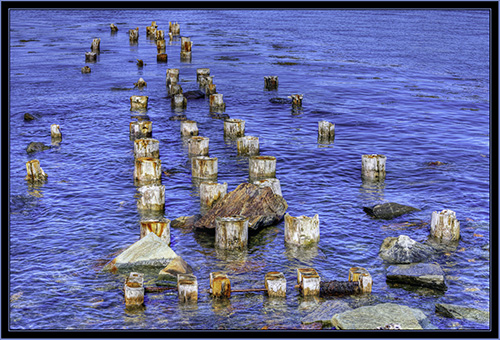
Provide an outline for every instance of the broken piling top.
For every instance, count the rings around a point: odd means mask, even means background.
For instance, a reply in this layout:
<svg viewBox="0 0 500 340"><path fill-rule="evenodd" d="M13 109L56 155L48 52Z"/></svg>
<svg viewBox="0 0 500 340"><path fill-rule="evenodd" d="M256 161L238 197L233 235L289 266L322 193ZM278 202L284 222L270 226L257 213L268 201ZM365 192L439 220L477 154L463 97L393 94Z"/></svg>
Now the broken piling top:
<svg viewBox="0 0 500 340"><path fill-rule="evenodd" d="M129 40L132 41L137 41L139 36L139 29L138 27L135 29L129 29Z"/></svg>
<svg viewBox="0 0 500 340"><path fill-rule="evenodd" d="M303 95L301 94L293 94L287 97L291 99L292 99L292 106L295 107L301 107L302 105Z"/></svg>
<svg viewBox="0 0 500 340"><path fill-rule="evenodd" d="M135 160L142 157L159 158L159 140L151 138L140 138L134 140L134 152Z"/></svg>
<svg viewBox="0 0 500 340"><path fill-rule="evenodd" d="M118 29L116 25L112 23L110 25L111 32L115 32L119 30Z"/></svg>
<svg viewBox="0 0 500 340"><path fill-rule="evenodd" d="M101 39L99 38L95 38L97 39L93 39L91 46L91 51L94 52L98 53L100 50L100 43Z"/></svg>
<svg viewBox="0 0 500 340"><path fill-rule="evenodd" d="M178 297L180 302L196 302L198 299L198 284L196 276L191 274L177 274L177 283Z"/></svg>
<svg viewBox="0 0 500 340"><path fill-rule="evenodd" d="M62 135L60 130L60 126L57 124L52 124L51 127L51 139L56 140L60 140L62 139Z"/></svg>
<svg viewBox="0 0 500 340"><path fill-rule="evenodd" d="M180 26L177 22L171 23L173 22L169 22L169 32L174 36L180 35Z"/></svg>
<svg viewBox="0 0 500 340"><path fill-rule="evenodd" d="M320 238L319 217L318 213L312 217L302 216L294 217L286 213L284 218L285 220L285 242L297 245L307 245L319 242Z"/></svg>
<svg viewBox="0 0 500 340"><path fill-rule="evenodd" d="M197 68L196 70L197 78L197 82L200 82L200 78L204 78L205 77L210 76L210 69L208 68Z"/></svg>
<svg viewBox="0 0 500 340"><path fill-rule="evenodd" d="M286 297L286 279L283 273L279 272L269 272L265 274L265 287L269 297Z"/></svg>
<svg viewBox="0 0 500 340"><path fill-rule="evenodd" d="M200 210L202 213L202 215L207 211L220 199L224 198L227 193L228 184L225 181L222 185L216 182L204 182L200 184Z"/></svg>
<svg viewBox="0 0 500 340"><path fill-rule="evenodd" d="M144 285L143 287L144 279L143 273L131 272L127 278L125 282L124 288L125 302L126 306L138 305L142 305L144 302Z"/></svg>
<svg viewBox="0 0 500 340"><path fill-rule="evenodd" d="M179 69L177 68L170 68L166 70L166 84L169 85L177 84L179 81Z"/></svg>
<svg viewBox="0 0 500 340"><path fill-rule="evenodd" d="M361 267L351 267L348 273L348 281L356 282L357 281L362 292L365 293L371 293L373 280L370 274L365 268Z"/></svg>
<svg viewBox="0 0 500 340"><path fill-rule="evenodd" d="M460 222L457 220L455 211L449 210L442 210L441 212L435 211L432 213L431 226L430 233L432 237L442 242L446 242L455 241L459 240L460 236Z"/></svg>
<svg viewBox="0 0 500 340"><path fill-rule="evenodd" d="M278 76L265 76L264 79L265 84L265 88L268 90L274 90L278 88Z"/></svg>
<svg viewBox="0 0 500 340"><path fill-rule="evenodd" d="M190 37L181 37L181 52L191 52L192 45L192 41L191 41Z"/></svg>
<svg viewBox="0 0 500 340"><path fill-rule="evenodd" d="M297 280L299 288L303 296L319 295L320 287L320 283L321 279L315 269L311 268L298 268L297 271Z"/></svg>
<svg viewBox="0 0 500 340"><path fill-rule="evenodd" d="M231 294L231 287L230 280L226 274L222 272L210 272L210 283L211 293L213 297L220 298L229 298Z"/></svg>
<svg viewBox="0 0 500 340"><path fill-rule="evenodd" d="M375 154L366 154L362 156L362 178L372 180L381 180L385 179L386 175L386 161L387 157L383 155Z"/></svg>
<svg viewBox="0 0 500 340"><path fill-rule="evenodd" d="M182 93L173 95L171 101L171 106L174 108L181 108L183 109L187 107L187 100ZM177 85L173 85L172 87L176 86Z"/></svg>
<svg viewBox="0 0 500 340"><path fill-rule="evenodd" d="M140 237L142 238L146 236L152 232L154 233L168 245L170 245L171 241L170 230L170 220L166 219L165 221L151 220L141 221L140 224L141 225L140 232Z"/></svg>
<svg viewBox="0 0 500 340"><path fill-rule="evenodd" d="M36 159L26 162L27 177L26 175L25 180L31 182L44 182L47 178L48 176L43 170L40 166L40 164L39 160Z"/></svg>
<svg viewBox="0 0 500 340"><path fill-rule="evenodd" d="M216 217L215 243L215 247L221 249L239 249L246 248L248 244L248 235L249 217L238 215L233 216Z"/></svg>
<svg viewBox="0 0 500 340"><path fill-rule="evenodd" d="M184 120L186 121L181 121L180 126L181 135L184 137L198 136L199 132L198 128L197 123L196 121L188 120Z"/></svg>
<svg viewBox="0 0 500 340"><path fill-rule="evenodd" d="M332 123L327 121L319 121L318 124L318 139L321 141L330 141L334 139L335 135L335 124Z"/></svg>
<svg viewBox="0 0 500 340"><path fill-rule="evenodd" d="M148 105L148 96L135 96L135 95L130 97L131 110L146 110Z"/></svg>
<svg viewBox="0 0 500 340"><path fill-rule="evenodd" d="M276 157L270 156L261 155L259 156L253 156L249 158L249 176L252 181L269 178L276 178Z"/></svg>
<svg viewBox="0 0 500 340"><path fill-rule="evenodd" d="M188 141L188 153L190 157L203 156L208 156L209 152L209 139L208 137L196 136L192 136Z"/></svg>

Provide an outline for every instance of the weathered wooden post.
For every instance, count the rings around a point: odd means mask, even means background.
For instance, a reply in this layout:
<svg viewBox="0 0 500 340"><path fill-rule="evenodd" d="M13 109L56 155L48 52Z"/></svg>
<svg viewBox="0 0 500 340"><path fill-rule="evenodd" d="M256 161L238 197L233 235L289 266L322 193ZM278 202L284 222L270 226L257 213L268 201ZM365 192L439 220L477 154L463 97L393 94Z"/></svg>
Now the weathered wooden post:
<svg viewBox="0 0 500 340"><path fill-rule="evenodd" d="M170 84L172 85L167 85L168 89L168 95L172 97L171 101L175 95L182 95L183 93L183 91L181 85L177 84Z"/></svg>
<svg viewBox="0 0 500 340"><path fill-rule="evenodd" d="M112 23L110 25L111 32L113 33L118 31L118 29L116 25Z"/></svg>
<svg viewBox="0 0 500 340"><path fill-rule="evenodd" d="M227 138L234 138L243 137L245 134L245 121L240 119L227 119L225 120L224 121L224 137Z"/></svg>
<svg viewBox="0 0 500 340"><path fill-rule="evenodd" d="M133 140L140 138L151 138L152 136L152 122L150 121L138 121L134 122L130 122L129 127L130 139Z"/></svg>
<svg viewBox="0 0 500 340"><path fill-rule="evenodd" d="M213 84L213 76L211 76L205 75L207 76L199 77L198 82L200 87L205 90L206 86Z"/></svg>
<svg viewBox="0 0 500 340"><path fill-rule="evenodd" d="M144 157L159 158L159 141L155 139L151 138L142 138L134 140L134 156L136 159Z"/></svg>
<svg viewBox="0 0 500 340"><path fill-rule="evenodd" d="M228 184L225 181L222 185L216 182L204 182L200 184L200 210L202 213L202 215L207 211L220 199L224 198L227 193Z"/></svg>
<svg viewBox="0 0 500 340"><path fill-rule="evenodd" d="M43 170L40 166L40 164L39 160L36 159L29 161L26 163L27 175L25 179L30 182L42 182L46 180L48 176Z"/></svg>
<svg viewBox="0 0 500 340"><path fill-rule="evenodd" d="M276 90L278 87L278 76L265 76L264 78L265 84L265 88L268 90Z"/></svg>
<svg viewBox="0 0 500 340"><path fill-rule="evenodd" d="M315 269L311 268L301 268L297 270L297 280L299 288L303 296L319 295L320 289L320 283L321 279Z"/></svg>
<svg viewBox="0 0 500 340"><path fill-rule="evenodd" d="M164 39L159 39L161 40L156 40L157 51L158 55L160 53L165 53L166 51L166 43Z"/></svg>
<svg viewBox="0 0 500 340"><path fill-rule="evenodd" d="M140 197L137 203L137 207L139 210L158 211L163 211L165 207L165 185L147 185L138 188L139 194L140 192Z"/></svg>
<svg viewBox="0 0 500 340"><path fill-rule="evenodd" d="M286 297L286 279L283 273L279 272L269 272L265 274L265 287L267 291L269 297Z"/></svg>
<svg viewBox="0 0 500 340"><path fill-rule="evenodd" d="M198 136L199 132L196 121L188 120L184 120L186 121L181 121L180 126L181 135L184 137L193 136Z"/></svg>
<svg viewBox="0 0 500 340"><path fill-rule="evenodd" d="M135 160L134 178L137 182L142 183L152 182L157 181L161 181L161 163L160 159L156 158L146 157L142 157Z"/></svg>
<svg viewBox="0 0 500 340"><path fill-rule="evenodd" d="M166 84L169 85L177 84L179 81L179 69L177 68L171 68L166 70Z"/></svg>
<svg viewBox="0 0 500 340"><path fill-rule="evenodd" d="M164 30L158 30L158 28L155 32L155 39L158 40L163 40L164 42L165 37Z"/></svg>
<svg viewBox="0 0 500 340"><path fill-rule="evenodd" d="M147 109L148 103L148 96L135 96L135 95L130 97L131 110L143 110Z"/></svg>
<svg viewBox="0 0 500 340"><path fill-rule="evenodd" d="M131 272L125 282L124 288L125 302L126 306L133 306L142 305L144 302L144 285L143 287L144 279L143 273Z"/></svg>
<svg viewBox="0 0 500 340"><path fill-rule="evenodd" d="M293 217L286 212L284 219L285 219L285 242L298 245L306 245L319 242L320 235L319 222L319 217L317 213L313 218L307 216Z"/></svg>
<svg viewBox="0 0 500 340"><path fill-rule="evenodd" d="M140 239L148 235L148 234L152 232L154 233L169 245L170 245L171 241L170 230L170 220L166 219L166 221L151 220L141 221L140 224Z"/></svg>
<svg viewBox="0 0 500 340"><path fill-rule="evenodd" d="M362 178L370 180L381 180L385 179L386 173L386 161L387 157L383 155L371 154L362 155Z"/></svg>
<svg viewBox="0 0 500 340"><path fill-rule="evenodd" d="M171 100L171 106L174 108L180 108L185 109L187 106L187 98L184 97L183 94L177 94L173 96Z"/></svg>
<svg viewBox="0 0 500 340"><path fill-rule="evenodd" d="M214 84L208 84L205 88L205 95L207 96L211 96L209 95L215 94L217 93L216 89L216 85Z"/></svg>
<svg viewBox="0 0 500 340"><path fill-rule="evenodd" d="M151 26L147 26L146 29L146 33L149 37L149 35L154 35L156 34L156 30L158 26L156 25L156 21L152 21L152 22Z"/></svg>
<svg viewBox="0 0 500 340"><path fill-rule="evenodd" d="M258 137L250 136L245 136L237 138L237 149L238 155L245 156L254 156L259 155L260 151L259 144L259 139ZM243 132L244 134L244 129Z"/></svg>
<svg viewBox="0 0 500 340"><path fill-rule="evenodd" d="M348 273L348 281L355 282L359 282L359 286L363 294L364 293L371 293L372 289L372 285L373 281L371 276L367 270L365 268L361 267L351 267Z"/></svg>
<svg viewBox="0 0 500 340"><path fill-rule="evenodd" d="M208 68L198 68L196 69L197 77L197 82L199 83L201 78L210 76L210 69Z"/></svg>
<svg viewBox="0 0 500 340"><path fill-rule="evenodd" d="M85 66L81 68L81 72L84 73L91 73L91 68L89 66Z"/></svg>
<svg viewBox="0 0 500 340"><path fill-rule="evenodd" d="M192 177L200 179L216 179L218 175L218 161L217 157L198 156L191 159L192 163Z"/></svg>
<svg viewBox="0 0 500 340"><path fill-rule="evenodd" d="M180 35L180 26L177 22L173 23L169 22L169 32L174 36L176 36Z"/></svg>
<svg viewBox="0 0 500 340"><path fill-rule="evenodd" d="M431 226L430 233L432 237L442 242L446 242L455 241L459 240L460 236L460 222L456 218L456 213L451 210L442 210L441 212L435 211L432 213Z"/></svg>
<svg viewBox="0 0 500 340"><path fill-rule="evenodd" d="M85 55L85 61L88 62L95 62L97 58L97 54L94 52L86 52Z"/></svg>
<svg viewBox="0 0 500 340"><path fill-rule="evenodd" d="M320 121L318 124L318 141L323 142L329 142L334 140L335 136L335 124L331 123L327 121Z"/></svg>
<svg viewBox="0 0 500 340"><path fill-rule="evenodd" d="M129 40L132 42L136 42L138 40L139 34L139 30L138 26L135 30L133 29L129 29Z"/></svg>
<svg viewBox="0 0 500 340"><path fill-rule="evenodd" d="M282 194L280 182L277 178L266 178L268 179L258 180L254 181L253 184L256 185L261 188L270 187L272 190L274 194L282 196Z"/></svg>
<svg viewBox="0 0 500 340"><path fill-rule="evenodd" d="M209 105L211 110L224 110L226 105L223 101L223 95L221 94L211 94L209 98Z"/></svg>
<svg viewBox="0 0 500 340"><path fill-rule="evenodd" d="M168 55L165 53L158 53L157 56L157 62L168 62Z"/></svg>
<svg viewBox="0 0 500 340"><path fill-rule="evenodd" d="M134 82L134 86L139 88L141 89L146 86L147 86L147 84L145 80L141 77L135 84Z"/></svg>
<svg viewBox="0 0 500 340"><path fill-rule="evenodd" d="M190 37L181 37L181 59L190 59L191 57L191 53L192 43L190 39Z"/></svg>
<svg viewBox="0 0 500 340"><path fill-rule="evenodd" d="M177 283L178 297L180 302L196 302L198 299L198 285L196 276L189 274L177 274Z"/></svg>
<svg viewBox="0 0 500 340"><path fill-rule="evenodd" d="M58 141L62 140L62 135L60 131L60 126L56 124L52 124L51 127L51 139L54 141Z"/></svg>
<svg viewBox="0 0 500 340"><path fill-rule="evenodd" d="M140 69L141 68L145 65L144 64L143 60L139 59L135 59L137 60L137 65Z"/></svg>
<svg viewBox="0 0 500 340"><path fill-rule="evenodd" d="M246 248L248 243L248 232L249 218L244 216L228 216L226 217L216 217L215 240L215 247L221 249L230 249L228 250Z"/></svg>
<svg viewBox="0 0 500 340"><path fill-rule="evenodd" d="M93 39L91 46L91 48L90 48L92 52L99 53L100 51L100 38L95 38L97 39Z"/></svg>
<svg viewBox="0 0 500 340"><path fill-rule="evenodd" d="M231 287L230 280L226 274L221 272L210 272L210 283L211 293L213 297L218 298L229 298L231 294Z"/></svg>
<svg viewBox="0 0 500 340"><path fill-rule="evenodd" d="M276 178L276 157L272 156L251 156L249 159L249 176L252 181L255 181L261 179L272 178Z"/></svg>
<svg viewBox="0 0 500 340"><path fill-rule="evenodd" d="M208 156L209 152L209 139L208 137L196 136L192 136L188 141L188 149L189 157L206 156Z"/></svg>
<svg viewBox="0 0 500 340"><path fill-rule="evenodd" d="M292 106L298 108L302 107L302 103L303 95L301 94L293 94L290 96L288 96L288 98L292 99Z"/></svg>

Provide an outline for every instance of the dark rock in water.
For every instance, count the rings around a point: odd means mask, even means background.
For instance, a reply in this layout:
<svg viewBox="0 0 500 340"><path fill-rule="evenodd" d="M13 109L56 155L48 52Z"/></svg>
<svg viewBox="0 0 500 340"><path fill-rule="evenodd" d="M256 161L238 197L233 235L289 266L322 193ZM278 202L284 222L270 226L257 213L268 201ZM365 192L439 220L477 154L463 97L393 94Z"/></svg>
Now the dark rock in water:
<svg viewBox="0 0 500 340"><path fill-rule="evenodd" d="M141 121L151 121L150 117L148 115L142 114L144 115L132 115L131 117L132 119L136 119L140 122Z"/></svg>
<svg viewBox="0 0 500 340"><path fill-rule="evenodd" d="M242 183L233 191L228 193L224 198L219 200L202 218L195 223L194 227L211 229L215 228L215 218L221 216L233 216L240 215L249 217L249 229L256 230L262 227L270 226L279 222L283 217L288 206L283 196L275 195L270 187L260 188L252 183Z"/></svg>
<svg viewBox="0 0 500 340"><path fill-rule="evenodd" d="M40 142L31 142L26 149L27 153L33 153L45 150L52 148Z"/></svg>
<svg viewBox="0 0 500 340"><path fill-rule="evenodd" d="M441 267L436 263L415 263L417 264L396 265L392 265L387 268L387 273L386 277L388 282L395 282L441 290L446 290L447 288L445 280L445 274Z"/></svg>
<svg viewBox="0 0 500 340"><path fill-rule="evenodd" d="M191 216L182 216L172 221L171 222L171 228L192 228L197 221L201 218L201 217L202 216L199 214Z"/></svg>
<svg viewBox="0 0 500 340"><path fill-rule="evenodd" d="M183 94L185 98L190 99L200 99L205 98L205 93L199 90L195 90L193 91L188 91L184 93Z"/></svg>
<svg viewBox="0 0 500 340"><path fill-rule="evenodd" d="M390 219L409 213L413 211L419 211L420 209L391 202L391 203L378 204L372 207L364 207L363 209L367 214L376 218L385 219Z"/></svg>
<svg viewBox="0 0 500 340"><path fill-rule="evenodd" d="M387 237L383 242L380 248L379 253L380 257L389 263L400 264L405 264L422 262L430 258L435 253L432 247L422 244L413 240L409 237L405 235L401 235L398 237Z"/></svg>
<svg viewBox="0 0 500 340"><path fill-rule="evenodd" d="M186 115L182 114L180 115L176 115L169 118L169 120L174 121L182 121L187 120L187 119Z"/></svg>
<svg viewBox="0 0 500 340"><path fill-rule="evenodd" d="M36 118L32 115L28 113L25 113L24 116L24 120L27 121L35 120Z"/></svg>
<svg viewBox="0 0 500 340"><path fill-rule="evenodd" d="M288 98L282 98L276 97L278 98L272 98L269 100L271 103L280 104L292 104L292 99Z"/></svg>
<svg viewBox="0 0 500 340"><path fill-rule="evenodd" d="M223 120L228 119L231 117L227 114L223 113L215 113L217 114L213 114L210 116L214 119L221 119Z"/></svg>
<svg viewBox="0 0 500 340"><path fill-rule="evenodd" d="M489 323L490 315L489 311L481 310L469 307L465 307L457 305L441 303L436 303L435 308L436 306L435 312L449 318L461 319L465 319L473 321L480 323Z"/></svg>

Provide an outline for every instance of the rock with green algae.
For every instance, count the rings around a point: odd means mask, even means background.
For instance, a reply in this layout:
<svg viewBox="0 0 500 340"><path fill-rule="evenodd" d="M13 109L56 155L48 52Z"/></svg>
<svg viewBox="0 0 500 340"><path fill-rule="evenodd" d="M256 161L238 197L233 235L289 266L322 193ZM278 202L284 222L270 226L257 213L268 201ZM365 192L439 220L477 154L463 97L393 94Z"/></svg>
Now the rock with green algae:
<svg viewBox="0 0 500 340"><path fill-rule="evenodd" d="M435 307L436 313L440 314L448 318L463 319L474 321L480 323L489 323L490 317L489 311L482 310L470 307L466 307L452 304L440 303L436 303Z"/></svg>

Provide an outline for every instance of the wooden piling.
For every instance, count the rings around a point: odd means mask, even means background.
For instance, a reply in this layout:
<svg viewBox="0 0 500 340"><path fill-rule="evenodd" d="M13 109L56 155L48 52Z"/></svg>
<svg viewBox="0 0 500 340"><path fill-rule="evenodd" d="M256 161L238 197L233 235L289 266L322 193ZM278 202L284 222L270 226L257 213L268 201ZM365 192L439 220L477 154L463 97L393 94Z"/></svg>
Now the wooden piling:
<svg viewBox="0 0 500 340"><path fill-rule="evenodd" d="M381 180L385 179L386 173L386 161L387 157L383 155L371 154L362 155L362 178L370 180Z"/></svg>
<svg viewBox="0 0 500 340"><path fill-rule="evenodd" d="M166 51L166 43L164 39L158 39L160 40L156 40L157 52L158 53L165 53Z"/></svg>
<svg viewBox="0 0 500 340"><path fill-rule="evenodd" d="M152 136L152 122L150 121L137 121L135 122L130 122L129 127L129 131L130 139L133 140L140 138L151 138Z"/></svg>
<svg viewBox="0 0 500 340"><path fill-rule="evenodd" d="M318 124L318 141L322 142L326 142L333 141L335 137L335 124L331 123L327 121L319 121Z"/></svg>
<svg viewBox="0 0 500 340"><path fill-rule="evenodd" d="M204 182L200 184L200 210L202 213L202 215L207 211L211 209L214 204L219 200L224 198L227 193L228 184L225 181L222 185L216 182Z"/></svg>
<svg viewBox="0 0 500 340"><path fill-rule="evenodd" d="M320 285L321 279L315 269L311 268L301 268L297 270L297 280L299 288L303 296L319 295L320 289Z"/></svg>
<svg viewBox="0 0 500 340"><path fill-rule="evenodd" d="M435 211L432 214L430 234L433 238L443 242L457 241L460 237L460 222L456 218L456 213L451 210L442 210L441 212Z"/></svg>
<svg viewBox="0 0 500 340"><path fill-rule="evenodd" d="M168 62L168 55L165 53L158 53L157 56L157 62Z"/></svg>
<svg viewBox="0 0 500 340"><path fill-rule="evenodd" d="M89 66L85 66L81 68L81 72L84 73L91 73L91 68Z"/></svg>
<svg viewBox="0 0 500 340"><path fill-rule="evenodd" d="M138 27L135 29L129 29L129 40L132 42L136 42L138 40L139 34L139 29Z"/></svg>
<svg viewBox="0 0 500 340"><path fill-rule="evenodd" d="M148 96L135 96L135 95L130 97L131 110L143 110L147 109L148 103Z"/></svg>
<svg viewBox="0 0 500 340"><path fill-rule="evenodd" d="M224 137L227 138L234 138L243 137L245 134L245 121L240 119L227 119L225 120L224 121Z"/></svg>
<svg viewBox="0 0 500 340"><path fill-rule="evenodd" d="M208 84L205 88L205 96L209 96L217 93L216 89L216 85L214 84Z"/></svg>
<svg viewBox="0 0 500 340"><path fill-rule="evenodd" d="M88 62L95 62L97 58L97 54L94 52L86 52L85 55L85 61Z"/></svg>
<svg viewBox="0 0 500 340"><path fill-rule="evenodd" d="M117 26L115 24L111 23L110 26L111 32L117 32L118 30Z"/></svg>
<svg viewBox="0 0 500 340"><path fill-rule="evenodd" d="M165 38L164 30L160 30L156 29L155 34L155 39L158 41L162 40L163 42Z"/></svg>
<svg viewBox="0 0 500 340"><path fill-rule="evenodd" d="M190 37L181 37L181 59L190 59L191 57L191 53L192 43L190 39Z"/></svg>
<svg viewBox="0 0 500 340"><path fill-rule="evenodd" d="M265 88L268 90L276 90L278 87L278 76L265 76L264 79L265 84Z"/></svg>
<svg viewBox="0 0 500 340"><path fill-rule="evenodd" d="M187 106L187 98L184 97L183 94L177 94L173 96L171 100L171 106L174 108L180 108L185 109Z"/></svg>
<svg viewBox="0 0 500 340"><path fill-rule="evenodd" d="M267 291L268 297L286 297L286 279L283 273L279 272L269 272L265 274L265 287Z"/></svg>
<svg viewBox="0 0 500 340"><path fill-rule="evenodd" d="M146 27L146 35L149 36L155 36L156 32L158 26L157 26L155 21L153 21L151 25Z"/></svg>
<svg viewBox="0 0 500 340"><path fill-rule="evenodd" d="M27 181L36 183L37 182L43 182L46 180L48 176L43 170L40 166L40 164L39 160L35 159L27 162L26 163L27 176L25 178Z"/></svg>
<svg viewBox="0 0 500 340"><path fill-rule="evenodd" d="M261 188L270 187L272 190L274 194L282 196L282 194L280 182L277 178L266 178L268 179L258 180L254 181L253 184L256 185Z"/></svg>
<svg viewBox="0 0 500 340"><path fill-rule="evenodd" d="M189 157L206 156L208 156L209 152L209 139L208 137L196 136L192 136L188 141L188 149Z"/></svg>
<svg viewBox="0 0 500 340"><path fill-rule="evenodd" d="M51 127L51 139L54 141L58 141L62 140L62 135L60 130L60 126L56 124L52 124Z"/></svg>
<svg viewBox="0 0 500 340"><path fill-rule="evenodd" d="M372 285L373 281L371 276L367 270L365 268L361 267L351 267L348 273L348 281L357 282L359 282L359 287L362 293L371 293L372 289Z"/></svg>
<svg viewBox="0 0 500 340"><path fill-rule="evenodd" d="M213 84L213 76L209 76L207 75L205 76L199 77L198 81L199 83L200 89L201 87L204 91L208 85Z"/></svg>
<svg viewBox="0 0 500 340"><path fill-rule="evenodd" d="M99 53L100 51L100 38L96 38L95 40L94 38L91 44L91 48L90 48L92 52Z"/></svg>
<svg viewBox="0 0 500 340"><path fill-rule="evenodd" d="M135 159L146 157L155 158L159 158L159 141L155 139L151 138L141 138L139 139L135 139L134 144L134 155Z"/></svg>
<svg viewBox="0 0 500 340"><path fill-rule="evenodd" d="M197 68L196 71L197 76L197 80L198 84L200 82L200 78L210 76L210 69L208 68Z"/></svg>
<svg viewBox="0 0 500 340"><path fill-rule="evenodd" d="M227 249L229 250L246 248L248 243L248 232L249 218L244 216L229 216L225 217L216 217L215 240L215 247L221 249Z"/></svg>
<svg viewBox="0 0 500 340"><path fill-rule="evenodd" d="M143 273L131 272L125 282L124 288L125 302L125 306L133 306L142 305L144 302L144 285L143 287L144 279Z"/></svg>
<svg viewBox="0 0 500 340"><path fill-rule="evenodd" d="M249 176L252 182L253 181L269 178L276 178L276 157L270 156L251 156L249 159Z"/></svg>
<svg viewBox="0 0 500 340"><path fill-rule="evenodd" d="M211 293L213 297L218 298L229 298L231 294L231 287L230 280L226 274L221 272L210 272L210 283Z"/></svg>
<svg viewBox="0 0 500 340"><path fill-rule="evenodd" d="M245 136L237 138L237 151L238 155L243 156L254 156L259 155L260 151L259 144L259 139L258 137L250 136ZM244 129L243 132L244 134Z"/></svg>
<svg viewBox="0 0 500 340"><path fill-rule="evenodd" d="M181 121L180 126L181 135L184 137L198 136L199 132L196 121L188 120L184 120L186 121Z"/></svg>
<svg viewBox="0 0 500 340"><path fill-rule="evenodd" d="M168 89L168 95L172 97L171 102L175 95L182 95L183 93L183 91L181 85L177 84L170 84L172 85L167 85ZM181 107L184 105L183 101ZM186 99L186 103L187 105L187 101ZM174 104L175 106L175 103Z"/></svg>
<svg viewBox="0 0 500 340"><path fill-rule="evenodd" d="M147 86L147 84L145 80L141 77L135 84L134 82L134 86L139 88L141 89L146 86Z"/></svg>
<svg viewBox="0 0 500 340"><path fill-rule="evenodd" d="M177 84L179 81L179 69L177 68L170 68L166 70L166 84L169 85Z"/></svg>
<svg viewBox="0 0 500 340"><path fill-rule="evenodd" d="M302 107L303 94L293 94L290 96L287 97L291 99L292 99L292 106L297 108Z"/></svg>
<svg viewBox="0 0 500 340"><path fill-rule="evenodd" d="M165 185L147 185L138 188L139 194L140 192L140 197L137 203L137 207L139 210L156 211L163 211L165 207Z"/></svg>
<svg viewBox="0 0 500 340"><path fill-rule="evenodd" d="M196 276L189 274L177 274L177 283L178 297L180 302L196 302L198 299L198 285Z"/></svg>
<svg viewBox="0 0 500 340"><path fill-rule="evenodd" d="M319 217L317 213L313 218L305 216L293 217L286 212L284 219L285 219L285 242L297 245L307 245L319 242L320 235L319 222Z"/></svg>
<svg viewBox="0 0 500 340"><path fill-rule="evenodd" d="M169 245L170 245L171 241L170 228L170 220L166 219L165 221L151 220L144 221L140 221L140 237L141 239L147 235L152 232L154 233Z"/></svg>
<svg viewBox="0 0 500 340"><path fill-rule="evenodd" d="M224 110L226 106L226 105L223 101L223 96L224 95L216 93L218 94L213 94L209 96L209 103L210 109L215 110Z"/></svg>
<svg viewBox="0 0 500 340"><path fill-rule="evenodd" d="M200 179L216 179L218 175L218 161L217 157L198 156L191 159L192 165L192 177Z"/></svg>
<svg viewBox="0 0 500 340"><path fill-rule="evenodd" d="M176 36L180 35L180 26L177 22L173 23L169 22L169 32L174 36Z"/></svg>
<svg viewBox="0 0 500 340"><path fill-rule="evenodd" d="M146 157L142 157L135 160L134 178L137 182L144 184L150 182L161 181L161 163L160 159L156 158Z"/></svg>

